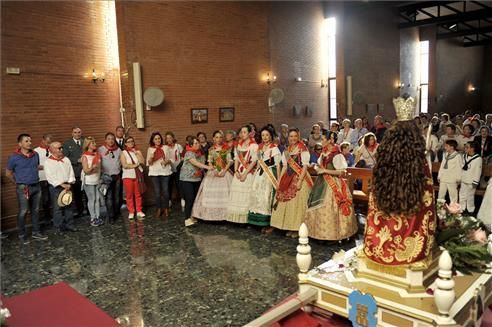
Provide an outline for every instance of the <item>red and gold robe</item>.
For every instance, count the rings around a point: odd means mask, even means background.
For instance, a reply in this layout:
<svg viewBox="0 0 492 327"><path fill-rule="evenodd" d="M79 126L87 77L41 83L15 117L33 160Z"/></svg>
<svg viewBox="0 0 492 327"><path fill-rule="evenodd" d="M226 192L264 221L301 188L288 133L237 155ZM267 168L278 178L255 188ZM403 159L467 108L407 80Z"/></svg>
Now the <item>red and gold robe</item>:
<svg viewBox="0 0 492 327"><path fill-rule="evenodd" d="M369 200L369 207L364 240L364 253L368 258L377 263L387 265L400 265L411 264L422 260L428 257L432 250L436 225L433 183L429 170L426 164L425 170L426 174L424 192L421 209L415 214L409 216L403 215L388 215L378 209L375 200L371 194Z"/></svg>

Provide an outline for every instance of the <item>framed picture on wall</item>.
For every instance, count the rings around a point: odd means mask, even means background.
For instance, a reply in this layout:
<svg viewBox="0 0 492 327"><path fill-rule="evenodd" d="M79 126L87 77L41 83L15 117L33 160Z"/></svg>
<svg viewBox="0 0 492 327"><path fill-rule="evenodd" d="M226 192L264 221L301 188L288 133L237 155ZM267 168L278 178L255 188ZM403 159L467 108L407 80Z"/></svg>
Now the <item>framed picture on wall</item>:
<svg viewBox="0 0 492 327"><path fill-rule="evenodd" d="M208 121L208 108L192 108L191 111L191 123L194 124L207 123Z"/></svg>
<svg viewBox="0 0 492 327"><path fill-rule="evenodd" d="M219 108L219 121L222 122L230 122L234 121L235 115L235 108L233 107L221 107L223 108Z"/></svg>

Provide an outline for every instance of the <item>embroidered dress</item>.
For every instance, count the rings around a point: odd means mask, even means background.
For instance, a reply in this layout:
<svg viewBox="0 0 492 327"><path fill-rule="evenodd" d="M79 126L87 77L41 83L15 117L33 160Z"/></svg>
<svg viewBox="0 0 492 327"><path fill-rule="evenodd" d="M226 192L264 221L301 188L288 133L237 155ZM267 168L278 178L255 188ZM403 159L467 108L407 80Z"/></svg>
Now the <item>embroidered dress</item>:
<svg viewBox="0 0 492 327"><path fill-rule="evenodd" d="M271 226L279 229L291 231L298 231L300 226L303 221L307 207L307 203L312 183L308 172L302 183L301 189L297 191L297 182L303 166L309 164L310 154L306 147L299 145L299 152L291 153L288 148L284 152L282 158L282 164L287 167L286 171L281 177L279 183L279 187L276 194L276 208L273 210L271 218Z"/></svg>
<svg viewBox="0 0 492 327"><path fill-rule="evenodd" d="M215 171L207 171L198 191L194 204L192 212L192 217L210 221L221 221L227 219L228 202L232 177L231 173L228 170L223 177L216 176L217 173L223 171L231 160L230 150L226 147L219 147L213 146L209 149L208 162L215 167Z"/></svg>
<svg viewBox="0 0 492 327"><path fill-rule="evenodd" d="M433 183L429 168L426 163L424 169L426 177L425 180L424 192L422 200L422 206L418 212L410 216L402 215L388 215L377 208L375 199L373 197L372 192L369 198L369 206L364 239L364 252L368 258L380 264L391 265L396 265L409 264L426 259L431 253L436 225Z"/></svg>
<svg viewBox="0 0 492 327"><path fill-rule="evenodd" d="M311 192L308 202L308 208L306 213L305 222L308 228L310 237L321 240L341 240L349 237L353 235L357 232L357 224L352 203L352 196L346 180L336 176L326 174L318 175ZM343 170L347 168L347 163L344 156L340 152L338 146L334 146L331 152L325 150L317 161L320 168L332 170Z"/></svg>
<svg viewBox="0 0 492 327"><path fill-rule="evenodd" d="M250 194L254 177L254 168L247 175L245 180L242 183L235 174L231 184L228 207L228 216L227 220L236 223L248 223L248 214L250 206ZM252 139L248 145L247 145L240 141L235 150L235 157L238 163L238 169L239 173L243 174L251 163L257 161L257 154L258 146Z"/></svg>
<svg viewBox="0 0 492 327"><path fill-rule="evenodd" d="M275 188L273 187L273 183L278 183L277 178L277 164L279 164L281 159L281 154L279 148L274 144L272 144L267 148L260 144L258 152L258 162L250 194L250 202L251 204L248 216L248 223L260 226L270 226L270 219L275 192ZM267 172L264 170L265 166L269 171ZM264 164L260 165L260 159Z"/></svg>

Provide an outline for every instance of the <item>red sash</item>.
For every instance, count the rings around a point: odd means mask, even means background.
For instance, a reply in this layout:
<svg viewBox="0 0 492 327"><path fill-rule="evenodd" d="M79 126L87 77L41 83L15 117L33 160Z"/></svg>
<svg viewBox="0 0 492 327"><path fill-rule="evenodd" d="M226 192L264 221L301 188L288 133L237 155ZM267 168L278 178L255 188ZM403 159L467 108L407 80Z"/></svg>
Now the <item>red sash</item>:
<svg viewBox="0 0 492 327"><path fill-rule="evenodd" d="M248 167L248 162L246 162L246 160L240 151L238 151L238 158L240 162L244 168L245 169L249 168ZM249 173L252 174L253 174L253 169L251 169Z"/></svg>
<svg viewBox="0 0 492 327"><path fill-rule="evenodd" d="M152 159L154 162L162 158L163 159L165 159L165 154L162 148L162 146L154 146L155 150L154 154L153 155L153 159Z"/></svg>
<svg viewBox="0 0 492 327"><path fill-rule="evenodd" d="M293 171L299 176L302 174L302 167L295 161L289 155L289 159L287 161L288 164ZM312 179L309 173L307 171L304 177L304 179L310 188L312 188L314 184ZM299 155L301 154L300 152Z"/></svg>
<svg viewBox="0 0 492 327"><path fill-rule="evenodd" d="M332 176L328 174L323 174L324 179L331 188L334 194L337 204L341 211L344 216L350 216L352 209L352 200L348 198L347 193L347 185L344 179L340 178L341 186L342 190L340 191L337 187L336 183Z"/></svg>

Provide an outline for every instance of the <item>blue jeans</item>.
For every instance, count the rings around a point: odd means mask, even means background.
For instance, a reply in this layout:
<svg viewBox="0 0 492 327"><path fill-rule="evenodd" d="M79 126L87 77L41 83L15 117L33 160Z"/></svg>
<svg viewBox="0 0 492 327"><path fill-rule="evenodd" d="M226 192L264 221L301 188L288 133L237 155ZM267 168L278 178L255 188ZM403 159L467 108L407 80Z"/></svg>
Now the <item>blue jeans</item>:
<svg viewBox="0 0 492 327"><path fill-rule="evenodd" d="M155 202L155 206L160 209L165 209L169 208L169 185L170 175L166 176L151 176L154 188Z"/></svg>
<svg viewBox="0 0 492 327"><path fill-rule="evenodd" d="M55 187L51 185L49 186L52 202L53 214L53 223L56 228L70 227L74 227L73 211L74 201L69 205L64 207L59 207L58 202L58 197L64 188L60 186Z"/></svg>
<svg viewBox="0 0 492 327"><path fill-rule="evenodd" d="M26 237L25 222L25 217L29 208L31 213L32 231L35 233L40 232L39 223L39 208L41 197L41 189L39 183L29 185L25 184L17 184L16 188L16 192L19 205L19 211L17 219L17 225L19 233L19 237ZM29 199L26 198L24 190L26 186L29 193Z"/></svg>

